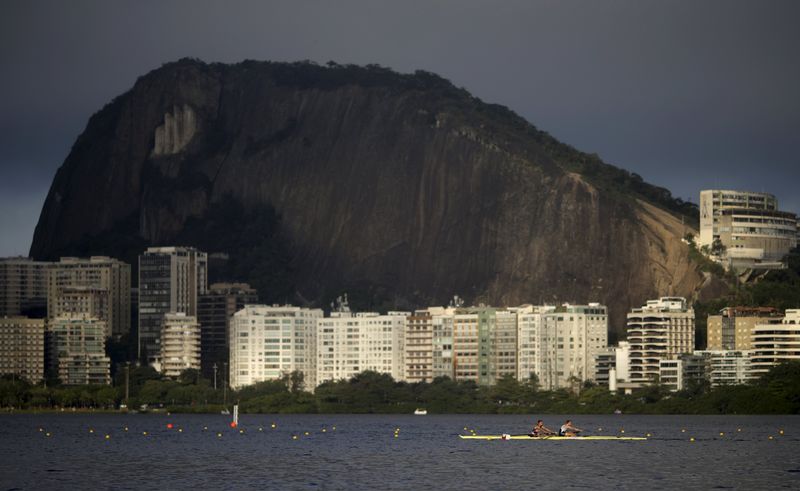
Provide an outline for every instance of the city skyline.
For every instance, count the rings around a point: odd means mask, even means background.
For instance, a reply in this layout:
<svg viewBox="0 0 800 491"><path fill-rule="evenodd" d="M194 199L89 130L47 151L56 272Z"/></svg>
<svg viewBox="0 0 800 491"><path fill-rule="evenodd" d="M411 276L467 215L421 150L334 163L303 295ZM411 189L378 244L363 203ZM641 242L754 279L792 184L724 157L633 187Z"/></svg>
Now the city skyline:
<svg viewBox="0 0 800 491"><path fill-rule="evenodd" d="M460 3L386 5L381 7L351 1L337 6L279 5L247 6L235 14L220 6L193 3L191 23L184 22L186 7L177 1L159 7L85 2L84 6L10 2L0 7L3 41L0 56L7 75L0 83L0 170L4 178L0 187L0 256L27 255L33 231L52 178L91 114L131 87L138 76L185 55L209 61L234 62L250 59L380 64L405 73L419 69L434 71L486 101L506 105L536 126L584 152L597 152L605 161L641 175L649 182L668 188L674 195L697 203L699 189L739 189L773 192L784 211L800 212L800 201L790 178L797 164L793 145L800 126L800 97L796 90L800 69L792 58L800 36L792 24L798 5L764 6L741 2L655 4L614 2L588 6L571 3L504 4ZM60 50L48 49L57 38Z"/></svg>

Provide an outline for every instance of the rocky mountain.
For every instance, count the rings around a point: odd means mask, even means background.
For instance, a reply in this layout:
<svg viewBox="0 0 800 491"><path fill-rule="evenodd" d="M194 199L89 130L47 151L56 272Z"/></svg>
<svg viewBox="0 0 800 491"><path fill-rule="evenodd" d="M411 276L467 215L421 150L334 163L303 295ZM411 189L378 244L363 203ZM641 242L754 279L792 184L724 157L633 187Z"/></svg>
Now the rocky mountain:
<svg viewBox="0 0 800 491"><path fill-rule="evenodd" d="M135 263L136 255L147 245L192 244L214 254L215 276L247 280L258 287L263 300L324 305L345 290L359 307L400 308L445 303L455 293L474 303L604 302L611 307L613 331L622 331L625 311L651 297L668 294L692 295L703 281L680 238L692 228L693 205L672 199L668 191L646 184L639 177L562 144L503 107L484 103L432 73L399 74L381 67L328 64L251 62L228 65L185 59L164 66L140 78L133 87L93 116L56 175L36 229L30 255L38 259L53 259L61 255L110 254Z"/></svg>

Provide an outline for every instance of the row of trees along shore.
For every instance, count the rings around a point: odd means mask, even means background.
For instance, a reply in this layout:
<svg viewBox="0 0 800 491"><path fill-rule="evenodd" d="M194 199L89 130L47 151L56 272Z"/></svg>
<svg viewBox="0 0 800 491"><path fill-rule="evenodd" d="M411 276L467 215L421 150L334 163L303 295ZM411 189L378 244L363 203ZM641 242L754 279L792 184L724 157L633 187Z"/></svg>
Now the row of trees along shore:
<svg viewBox="0 0 800 491"><path fill-rule="evenodd" d="M788 362L773 367L767 374L750 384L710 388L707 383L698 383L680 392L672 393L657 385L634 391L632 395L611 394L606 387L576 383L571 390L541 390L535 378L521 383L512 377L501 378L494 386L480 386L468 381L455 381L444 376L429 383L396 382L390 375L365 371L348 380L322 383L313 393L304 390L302 373L295 372L279 380L266 381L234 391L215 388L195 370L186 370L178 380L165 379L149 367L132 369L128 381L128 408L179 412L216 413L236 402L243 413L383 413L410 414L417 408L425 408L430 413L538 414L604 414L619 410L627 414L800 414L800 362ZM112 386L54 386L32 385L18 378L6 375L0 378L0 407L5 411L117 410L125 401L125 376L120 373Z"/></svg>

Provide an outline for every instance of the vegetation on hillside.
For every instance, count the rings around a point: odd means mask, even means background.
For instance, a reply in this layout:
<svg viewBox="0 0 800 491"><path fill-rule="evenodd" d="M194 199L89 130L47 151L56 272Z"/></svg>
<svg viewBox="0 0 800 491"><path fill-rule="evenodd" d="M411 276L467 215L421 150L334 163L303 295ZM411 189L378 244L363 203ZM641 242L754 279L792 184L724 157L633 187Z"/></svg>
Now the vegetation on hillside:
<svg viewBox="0 0 800 491"><path fill-rule="evenodd" d="M365 371L348 380L322 383L313 394L304 390L302 376L296 372L279 380L267 381L226 393L222 388L215 389L195 371L187 371L177 380L163 379L149 367L131 370L129 384L130 393L129 408L160 408L175 412L218 412L226 401L228 407L236 401L244 413L391 413L408 414L421 407L433 413L542 414L577 413L607 414L619 410L624 413L653 414L800 414L800 362L791 362L777 366L753 384L710 388L705 384L697 384L684 391L671 393L659 386L645 388L628 395L610 393L607 388L588 384L575 386L575 390L542 390L535 379L523 382L507 377L488 387L441 377L429 383L396 382L390 375ZM112 409L124 402L124 377L120 373L114 386L34 386L9 376L0 379L0 407L11 409L85 408Z"/></svg>

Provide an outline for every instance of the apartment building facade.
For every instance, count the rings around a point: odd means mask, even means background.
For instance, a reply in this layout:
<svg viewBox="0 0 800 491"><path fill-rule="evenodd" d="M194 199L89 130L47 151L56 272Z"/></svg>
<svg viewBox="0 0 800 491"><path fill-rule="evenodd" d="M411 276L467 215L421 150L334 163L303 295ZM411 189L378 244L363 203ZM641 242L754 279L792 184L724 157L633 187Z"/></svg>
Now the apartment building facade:
<svg viewBox="0 0 800 491"><path fill-rule="evenodd" d="M784 316L779 323L766 323L757 325L754 329L752 336L751 369L754 376L761 376L777 364L788 361L800 361L800 309L787 309Z"/></svg>
<svg viewBox="0 0 800 491"><path fill-rule="evenodd" d="M48 321L48 336L50 369L54 371L64 385L110 384L110 358L105 355L105 334L107 329L105 321L85 315L77 314L63 314Z"/></svg>
<svg viewBox="0 0 800 491"><path fill-rule="evenodd" d="M39 383L45 376L45 329L46 323L45 319L34 319L21 316L1 316L0 321L0 375L11 375L18 376L33 384Z"/></svg>
<svg viewBox="0 0 800 491"><path fill-rule="evenodd" d="M229 330L232 316L247 305L253 305L258 304L258 296L256 290L243 283L217 283L209 286L208 291L204 294L199 295L198 300L197 318L200 325L201 341L201 372L203 376L210 379L213 375L215 365L219 371L229 362Z"/></svg>
<svg viewBox="0 0 800 491"><path fill-rule="evenodd" d="M153 364L160 354L161 331L164 314L180 312L190 316L197 316L198 296L205 294L207 290L207 254L190 247L150 247L139 257L138 318L138 353L140 360Z"/></svg>
<svg viewBox="0 0 800 491"><path fill-rule="evenodd" d="M229 339L230 352L229 377L231 387L236 388L267 380L276 380L295 371L303 373L305 388L312 389L317 385L316 372L317 320L323 317L322 310L288 306L248 305L234 314L230 324Z"/></svg>
<svg viewBox="0 0 800 491"><path fill-rule="evenodd" d="M630 345L630 383L639 387L659 382L659 365L662 360L674 359L679 355L693 352L695 341L695 318L693 309L689 308L684 297L662 297L657 300L649 300L642 308L635 308L627 315L628 341Z"/></svg>
<svg viewBox="0 0 800 491"><path fill-rule="evenodd" d="M47 306L47 268L51 263L33 260L21 257L10 257L8 258L0 258L0 317L25 315L33 311L44 313Z"/></svg>
<svg viewBox="0 0 800 491"><path fill-rule="evenodd" d="M183 371L189 369L200 370L201 352L200 326L195 317L180 313L168 313L163 316L163 324L161 332L160 357L157 364L162 375L173 378L179 377Z"/></svg>
<svg viewBox="0 0 800 491"><path fill-rule="evenodd" d="M47 294L48 318L52 319L63 314L86 314L91 317L95 317L106 323L106 336L118 338L130 332L131 314L131 269L129 264L105 256L93 256L89 258L62 257L59 262L50 264L47 270Z"/></svg>
<svg viewBox="0 0 800 491"><path fill-rule="evenodd" d="M316 324L316 384L350 378L363 371L370 370L389 374L396 380L403 380L405 367L404 358L405 351L404 340L407 318L412 316L410 312L389 312L385 315L371 312L360 313L342 312L333 312L330 317L317 319ZM416 327L425 326L424 319L422 324L416 323Z"/></svg>

